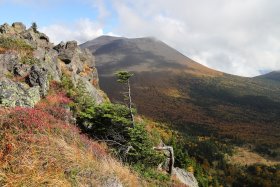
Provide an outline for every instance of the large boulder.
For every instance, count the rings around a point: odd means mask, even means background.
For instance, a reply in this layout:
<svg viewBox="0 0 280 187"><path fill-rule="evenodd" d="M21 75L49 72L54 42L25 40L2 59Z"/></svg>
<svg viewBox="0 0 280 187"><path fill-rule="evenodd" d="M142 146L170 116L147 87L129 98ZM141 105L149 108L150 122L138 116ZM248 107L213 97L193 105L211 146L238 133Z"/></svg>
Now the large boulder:
<svg viewBox="0 0 280 187"><path fill-rule="evenodd" d="M12 24L12 26L15 32L17 33L21 33L25 31L26 30L26 26L22 23L20 22L16 22Z"/></svg>
<svg viewBox="0 0 280 187"><path fill-rule="evenodd" d="M103 92L95 87L86 79L82 77L78 76L77 77L77 84L82 84L91 97L94 99L97 104L100 104L104 102L105 100L104 98L105 96Z"/></svg>
<svg viewBox="0 0 280 187"><path fill-rule="evenodd" d="M0 54L0 77L8 75L13 73L13 69L15 65L19 63L19 59L18 55L14 54L8 53L6 54Z"/></svg>
<svg viewBox="0 0 280 187"><path fill-rule="evenodd" d="M76 41L70 41L65 44L62 42L53 48L58 51L59 55L58 57L66 64L68 64L72 63L72 64L76 63L75 58L79 58L75 55L78 53L78 46Z"/></svg>
<svg viewBox="0 0 280 187"><path fill-rule="evenodd" d="M193 174L193 173L188 172L183 169L179 168L178 169L177 167L173 169L173 177L177 178L179 181L189 187L199 187L198 184L197 180L196 179Z"/></svg>
<svg viewBox="0 0 280 187"><path fill-rule="evenodd" d="M41 68L36 65L35 65L31 67L30 75L29 73L27 80L27 81L31 87L38 86L40 87L40 93L42 96L46 96L49 88L48 73L46 69L45 68Z"/></svg>
<svg viewBox="0 0 280 187"><path fill-rule="evenodd" d="M9 79L2 78L1 80L0 78L0 106L11 107L19 106L26 107L34 107L34 106L40 99L40 88L39 86L31 87L31 88L27 85L23 83L15 82Z"/></svg>

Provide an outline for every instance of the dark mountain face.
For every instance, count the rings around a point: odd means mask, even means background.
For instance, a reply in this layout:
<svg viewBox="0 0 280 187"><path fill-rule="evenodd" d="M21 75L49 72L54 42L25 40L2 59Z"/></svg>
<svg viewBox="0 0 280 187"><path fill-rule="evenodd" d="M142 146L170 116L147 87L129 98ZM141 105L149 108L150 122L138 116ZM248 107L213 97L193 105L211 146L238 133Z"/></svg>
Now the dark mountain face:
<svg viewBox="0 0 280 187"><path fill-rule="evenodd" d="M276 81L280 81L280 71L275 71L268 73L254 78L263 79L272 80Z"/></svg>
<svg viewBox="0 0 280 187"><path fill-rule="evenodd" d="M280 138L280 82L271 81L264 81L260 79L239 77L226 74L213 70L201 65L185 56L162 42L151 38L142 38L132 39L104 36L82 44L81 47L90 49L95 57L100 79L100 86L107 93L111 100L119 102L124 100L121 94L123 89L119 83L117 83L114 73L119 70L133 71L134 75L131 80L132 88L132 96L139 113L156 120L171 122L177 128L186 133L211 134L216 134L235 139L239 139L254 143L257 136L259 140L259 144L265 143L274 146L279 146Z"/></svg>

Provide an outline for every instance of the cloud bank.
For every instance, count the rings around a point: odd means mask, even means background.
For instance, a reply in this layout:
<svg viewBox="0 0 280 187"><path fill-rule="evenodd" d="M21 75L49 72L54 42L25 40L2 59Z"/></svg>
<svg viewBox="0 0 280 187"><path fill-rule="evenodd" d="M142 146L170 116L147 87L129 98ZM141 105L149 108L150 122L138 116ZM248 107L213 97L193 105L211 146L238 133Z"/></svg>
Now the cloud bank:
<svg viewBox="0 0 280 187"><path fill-rule="evenodd" d="M210 1L204 0L179 0L175 1L171 0L155 0L151 1L145 0L134 0L132 5L129 0L113 0L120 22L115 32L120 33L125 36L133 37L144 36L154 36L164 41L177 49L187 56L209 67L229 73L247 76L254 76L259 74L263 70L280 70L280 11L280 1L274 0L269 1L263 0L214 0Z"/></svg>
<svg viewBox="0 0 280 187"><path fill-rule="evenodd" d="M150 36L155 37L165 42L178 50L187 56L209 67L228 73L245 76L255 76L265 71L276 70L280 70L280 1L276 0L210 0L163 0L132 0L134 1L126 0L86 0L91 2L99 12L99 16L96 20L82 19L71 25L57 24L48 26L40 29L50 35L53 41L58 42L61 40L71 40L75 39L81 42L92 39L104 34L104 27L114 19L118 21L112 26L110 32L127 37L141 37Z"/></svg>
<svg viewBox="0 0 280 187"><path fill-rule="evenodd" d="M101 26L95 22L90 20L91 19L80 19L71 24L63 24L65 23L55 24L39 28L40 31L46 33L50 38L50 40L56 44L60 43L62 41L76 40L80 43L87 41L102 35L104 34L103 30Z"/></svg>

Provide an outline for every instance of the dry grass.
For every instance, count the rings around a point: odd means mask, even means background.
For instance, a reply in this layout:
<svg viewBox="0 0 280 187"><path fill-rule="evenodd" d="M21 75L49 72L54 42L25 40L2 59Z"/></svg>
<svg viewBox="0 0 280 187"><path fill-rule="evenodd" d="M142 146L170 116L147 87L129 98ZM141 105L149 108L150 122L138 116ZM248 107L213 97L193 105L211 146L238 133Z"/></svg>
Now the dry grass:
<svg viewBox="0 0 280 187"><path fill-rule="evenodd" d="M2 47L0 47L0 54L5 54L7 51L8 50Z"/></svg>
<svg viewBox="0 0 280 187"><path fill-rule="evenodd" d="M173 88L169 87L171 88L166 88L161 90L161 92L168 96L176 98L180 98L185 97L185 98L189 98L191 97L187 96L188 97L184 96L188 94L185 94L183 96L177 88Z"/></svg>
<svg viewBox="0 0 280 187"><path fill-rule="evenodd" d="M92 73L93 72L92 68L90 68L88 64L84 64L83 66L83 70L79 73L80 76L85 77Z"/></svg>
<svg viewBox="0 0 280 187"><path fill-rule="evenodd" d="M106 147L91 140L80 134L80 132L74 125L65 123L62 117L56 118L43 110L40 106L46 106L46 103L41 103L38 108L32 109L27 109L23 108L17 109L0 109L0 186L10 187L15 186L28 186L32 187L43 186L101 186L108 183L108 181L118 181L125 186L140 186L139 179L128 167L124 166L119 162L113 159L106 151ZM30 124L22 123L31 118Z"/></svg>
<svg viewBox="0 0 280 187"><path fill-rule="evenodd" d="M246 165L262 164L270 166L280 164L280 162L278 161L273 161L266 158L246 148L240 147L235 147L235 153L233 156L229 157L228 156L228 161L233 164L245 166Z"/></svg>

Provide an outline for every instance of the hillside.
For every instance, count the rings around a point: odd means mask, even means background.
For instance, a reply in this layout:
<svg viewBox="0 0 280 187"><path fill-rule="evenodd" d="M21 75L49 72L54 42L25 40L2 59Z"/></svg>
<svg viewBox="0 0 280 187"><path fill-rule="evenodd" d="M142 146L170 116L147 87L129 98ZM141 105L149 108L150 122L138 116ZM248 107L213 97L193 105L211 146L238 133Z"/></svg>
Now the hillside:
<svg viewBox="0 0 280 187"><path fill-rule="evenodd" d="M264 79L276 81L280 81L280 71L274 71L260 76L254 77L257 79Z"/></svg>
<svg viewBox="0 0 280 187"><path fill-rule="evenodd" d="M101 88L105 90L109 97L113 101L122 101L121 94L115 90L120 90L120 85L115 81L114 72L124 69L133 72L135 75L131 81L133 93L132 94L134 102L140 114L147 116L153 119L172 123L177 129L188 134L192 133L196 133L204 135L209 135L213 134L229 138L236 141L243 141L257 145L264 144L268 145L272 148L276 148L280 146L280 119L280 83L265 81L261 79L257 79L241 77L225 74L205 67L190 59L164 43L152 38L144 38L132 39L103 36L81 45L82 48L87 47L96 58L96 65L99 70L100 82Z"/></svg>

